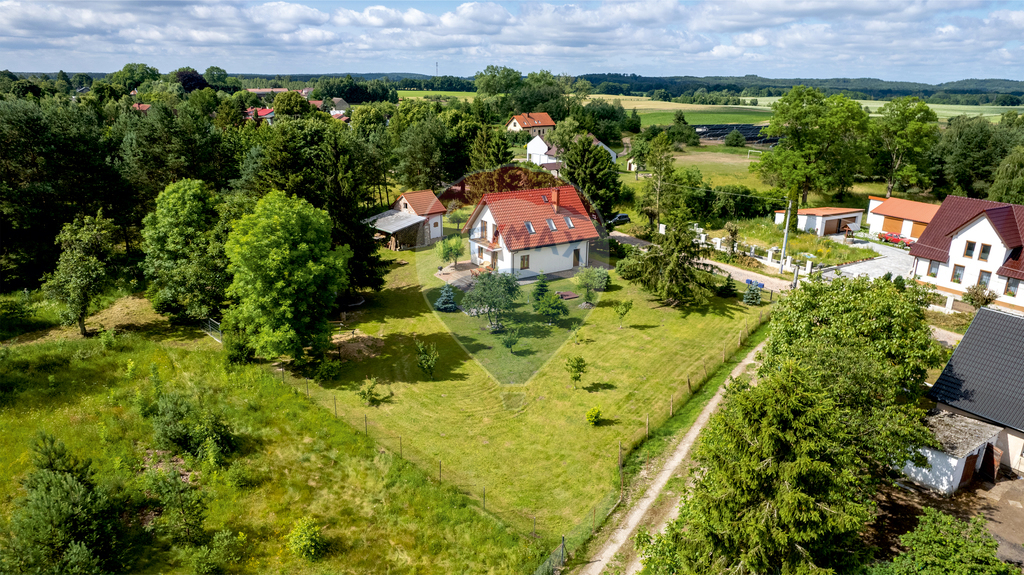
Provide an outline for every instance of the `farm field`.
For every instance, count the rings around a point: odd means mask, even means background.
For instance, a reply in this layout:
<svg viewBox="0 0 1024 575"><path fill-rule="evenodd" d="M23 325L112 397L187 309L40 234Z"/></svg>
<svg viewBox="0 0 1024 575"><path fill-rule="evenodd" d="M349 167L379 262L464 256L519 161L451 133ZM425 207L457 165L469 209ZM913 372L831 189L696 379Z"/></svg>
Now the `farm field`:
<svg viewBox="0 0 1024 575"><path fill-rule="evenodd" d="M1003 106L983 106L940 104L928 104L936 113L941 124L947 122L950 118L960 115L983 116L996 123L1000 116L1007 111L1014 110L1024 114L1024 106L1015 107ZM887 101L865 100L855 100L862 106L867 106L874 117L878 111ZM758 107L768 107L781 97L758 97Z"/></svg>
<svg viewBox="0 0 1024 575"><path fill-rule="evenodd" d="M118 300L107 315L93 319L124 331L108 346L98 337L85 339L58 329L53 337L29 337L35 343L12 346L0 366L0 381L4 390L0 426L6 440L0 458L4 481L0 482L0 513L8 517L15 499L24 495L21 481L32 466L29 447L36 432L45 430L61 439L76 456L93 459L99 483L144 490L144 471L173 466L194 472L210 505L204 528L209 537L220 529L245 536L244 558L226 567L228 573L510 573L531 569L548 549L485 513L450 485L439 484L422 470L379 448L344 422L302 397L290 384L300 381L258 365L226 369L221 346L199 330L175 330L139 296ZM175 453L156 450L151 404L159 393L179 394L219 415L230 428L239 448L214 467L201 459L172 457ZM188 557L159 532L154 536L135 531L125 573L196 573ZM286 536L295 521L308 514L322 526L331 552L315 564L294 557L286 548Z"/></svg>
<svg viewBox="0 0 1024 575"><path fill-rule="evenodd" d="M724 346L729 354L736 348L741 331L755 328L760 308L748 308L735 301L714 300L708 308L689 310L670 309L613 276L613 285L588 315L577 344L570 341L568 330L532 325L535 337L552 339L548 342L523 339L517 349L524 357L504 360L498 337L482 329L484 318L450 317L430 311L421 292L433 295L444 283L432 275L439 263L431 250L397 252L388 288L347 321L345 329L354 329L366 354L346 364L341 383L327 385L327 394L337 391L338 411L355 426L367 425L371 436L427 469L442 467L443 477L479 499L487 488L487 508L522 531L531 531L536 517L537 531L549 542L598 509L598 515L614 502L618 442L628 447L641 436L648 414L653 428L668 416L671 395L676 407L685 403L687 375L694 381L703 374L702 361L711 371L721 360ZM395 396L379 408L365 408L351 390L368 377L376 377ZM433 382L415 367L414 339L435 344L441 356ZM589 365L579 389L573 389L562 365L570 353L582 355ZM614 302L629 298L636 302L621 331L611 308ZM603 409L602 424L591 428L584 419L585 412L596 405ZM447 332L455 329L458 341Z"/></svg>
<svg viewBox="0 0 1024 575"><path fill-rule="evenodd" d="M763 122L766 126L772 115L771 111L765 111L757 108L744 106L703 106L684 104L675 104L676 108L684 111L687 122L694 125L705 124L758 124ZM642 126L657 125L669 125L673 123L675 111L645 111L638 108Z"/></svg>
<svg viewBox="0 0 1024 575"><path fill-rule="evenodd" d="M439 96L445 98L454 98L472 101L476 96L475 92L440 91L421 90L397 90L399 98L417 98L434 97Z"/></svg>

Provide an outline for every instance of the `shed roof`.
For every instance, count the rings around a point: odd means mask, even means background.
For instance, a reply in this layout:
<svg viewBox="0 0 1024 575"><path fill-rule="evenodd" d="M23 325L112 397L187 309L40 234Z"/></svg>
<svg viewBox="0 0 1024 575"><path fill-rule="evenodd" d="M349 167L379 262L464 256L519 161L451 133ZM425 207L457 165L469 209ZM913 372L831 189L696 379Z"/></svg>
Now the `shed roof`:
<svg viewBox="0 0 1024 575"><path fill-rule="evenodd" d="M424 216L440 213L444 213L447 211L432 190L426 188L425 190L413 191L403 193L396 201L395 206L403 197L416 214Z"/></svg>
<svg viewBox="0 0 1024 575"><path fill-rule="evenodd" d="M935 384L927 394L930 398L1002 426L1024 431L1024 338L1019 337L1024 331L1024 317L981 307Z"/></svg>
<svg viewBox="0 0 1024 575"><path fill-rule="evenodd" d="M976 450L997 435L1001 431L1000 427L948 411L933 409L925 416L925 423L932 431L942 447L942 451L958 459Z"/></svg>
<svg viewBox="0 0 1024 575"><path fill-rule="evenodd" d="M927 223L931 222L936 213L940 209L940 204L931 204L891 197L887 199L870 197L873 199L882 199L884 202L870 212L874 214L918 222Z"/></svg>
<svg viewBox="0 0 1024 575"><path fill-rule="evenodd" d="M406 213L395 210L388 210L361 221L371 225L378 230L387 233L393 233L424 221L426 217Z"/></svg>

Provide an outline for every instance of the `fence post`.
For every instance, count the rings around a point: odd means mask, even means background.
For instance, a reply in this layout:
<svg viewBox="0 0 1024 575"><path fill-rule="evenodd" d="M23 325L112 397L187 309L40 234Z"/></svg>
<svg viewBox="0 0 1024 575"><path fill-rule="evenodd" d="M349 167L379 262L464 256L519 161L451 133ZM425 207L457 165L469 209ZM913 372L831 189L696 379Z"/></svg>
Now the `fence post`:
<svg viewBox="0 0 1024 575"><path fill-rule="evenodd" d="M565 540L564 534L563 536L562 534L561 553L562 558L561 560L562 564L564 564L566 559Z"/></svg>
<svg viewBox="0 0 1024 575"><path fill-rule="evenodd" d="M483 506L483 510L486 511L486 487L483 487L483 496L482 500Z"/></svg>
<svg viewBox="0 0 1024 575"><path fill-rule="evenodd" d="M726 350L727 344L723 344L723 355L722 353L723 363L724 363L726 359Z"/></svg>
<svg viewBox="0 0 1024 575"><path fill-rule="evenodd" d="M306 378L306 385L307 399L309 396L309 380L310 379Z"/></svg>
<svg viewBox="0 0 1024 575"><path fill-rule="evenodd" d="M334 402L334 408L335 416L337 419L338 414L337 409L337 402L336 393L333 398Z"/></svg>
<svg viewBox="0 0 1024 575"><path fill-rule="evenodd" d="M688 393L692 394L692 390L689 373L687 375L686 380Z"/></svg>
<svg viewBox="0 0 1024 575"><path fill-rule="evenodd" d="M704 371L704 376L705 382L708 378L708 374L705 360L702 356L702 364Z"/></svg>
<svg viewBox="0 0 1024 575"><path fill-rule="evenodd" d="M534 516L533 519L533 530L531 536L536 537L536 516Z"/></svg>
<svg viewBox="0 0 1024 575"><path fill-rule="evenodd" d="M368 425L367 416L368 415L364 414L364 433L368 438Z"/></svg>
<svg viewBox="0 0 1024 575"><path fill-rule="evenodd" d="M670 394L670 417L674 416L674 396ZM688 390L689 388L689 376L687 376L687 380Z"/></svg>
<svg viewBox="0 0 1024 575"><path fill-rule="evenodd" d="M439 482L441 482L441 469L442 471L441 465L442 463L440 459L439 461Z"/></svg>
<svg viewBox="0 0 1024 575"><path fill-rule="evenodd" d="M649 412L646 417L646 435L645 439L649 439Z"/></svg>
<svg viewBox="0 0 1024 575"><path fill-rule="evenodd" d="M402 437L400 436L399 435L400 453L400 458L405 458L403 457L402 442Z"/></svg>
<svg viewBox="0 0 1024 575"><path fill-rule="evenodd" d="M621 500L623 485L623 481L622 458L622 452L621 441L619 441L618 454L618 468L620 479L620 498Z"/></svg>

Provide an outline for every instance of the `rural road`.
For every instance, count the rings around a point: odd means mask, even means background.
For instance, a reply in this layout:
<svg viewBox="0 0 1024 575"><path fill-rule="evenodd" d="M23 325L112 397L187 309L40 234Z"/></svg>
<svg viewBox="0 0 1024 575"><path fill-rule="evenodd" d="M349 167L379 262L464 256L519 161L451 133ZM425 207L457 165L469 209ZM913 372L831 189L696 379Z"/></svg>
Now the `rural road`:
<svg viewBox="0 0 1024 575"><path fill-rule="evenodd" d="M791 282L783 279L773 277L750 271L724 263L712 260L701 260L701 262L711 264L721 269L727 273L731 273L734 279L739 280L752 279L764 284L766 289L772 290L776 292L786 291L790 290Z"/></svg>
<svg viewBox="0 0 1024 575"><path fill-rule="evenodd" d="M597 553L580 571L580 575L600 575L637 529L668 482L680 469L686 459L697 437L721 402L724 394L723 385L705 407L682 439L642 497L635 501L633 507L614 530L611 536ZM745 357L731 372L732 377L736 377L743 373L754 360L756 355L764 346L763 341ZM675 517L678 509L674 509L669 519L661 524L650 526L652 532L660 532L666 523ZM629 575L639 572L641 565L635 558L625 573Z"/></svg>

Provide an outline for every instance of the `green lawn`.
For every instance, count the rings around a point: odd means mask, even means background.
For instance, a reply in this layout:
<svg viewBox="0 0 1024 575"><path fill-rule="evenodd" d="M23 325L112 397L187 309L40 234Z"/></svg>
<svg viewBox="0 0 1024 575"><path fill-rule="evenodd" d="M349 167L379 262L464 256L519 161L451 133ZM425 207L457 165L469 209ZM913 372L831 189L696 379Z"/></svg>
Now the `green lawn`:
<svg viewBox="0 0 1024 575"><path fill-rule="evenodd" d="M700 106L699 108L683 109L687 122L694 125L707 124L754 124L768 121L773 115L773 111L744 106ZM638 109L642 126L657 125L672 125L674 118L675 111L657 110L646 110Z"/></svg>
<svg viewBox="0 0 1024 575"><path fill-rule="evenodd" d="M806 254L812 255L815 264L834 265L870 258L877 257L877 252L867 248L860 248L846 245L806 232L790 233L787 249L787 253L796 257ZM783 242L783 232L780 225L775 224L773 218L769 217L737 221L741 242L762 247L781 247ZM727 235L724 229L708 231L709 237L723 237Z"/></svg>
<svg viewBox="0 0 1024 575"><path fill-rule="evenodd" d="M4 389L0 425L5 447L0 452L0 514L5 522L23 491L21 481L31 465L29 443L38 430L46 430L62 439L74 454L93 459L100 484L125 486L142 498L140 477L150 458L170 459L154 450L152 419L142 416L142 406L153 399L156 388L150 374L157 373L162 391L182 393L223 416L241 445L221 468L210 468L188 457L181 463L186 469L201 470L197 480L210 504L205 530L208 534L224 529L247 535L246 558L227 572L297 574L430 573L499 574L531 571L547 550L547 541L536 541L508 527L448 484L438 484L430 474L387 452L328 411L314 406L293 387L299 382L288 376L285 383L265 366L248 366L225 370L224 351L209 337L187 341L162 340L158 331L120 337L115 348L105 350L99 338L51 341L12 347L0 363L0 389ZM125 572L186 574L192 572L166 538L141 534ZM291 556L284 541L295 519L311 514L324 529L331 551L322 561L310 563ZM253 486L241 487L231 477L249 477ZM134 374L129 377L128 362L135 362ZM147 300L131 300L142 306Z"/></svg>
<svg viewBox="0 0 1024 575"><path fill-rule="evenodd" d="M710 371L736 348L741 334L754 327L765 308L748 308L735 301L714 300L708 307L690 310L668 308L617 278L588 316L578 345L568 341L568 330L533 324L513 357L484 328L485 319L432 312L422 294L433 295L443 283L432 275L438 263L431 250L388 254L396 261L386 290L375 296L344 325L366 335L371 355L346 364L342 381L315 392L327 408L332 410L335 389L340 414L358 427L367 424L371 434L392 449L402 448L405 457L436 471L440 461L442 477L477 498L487 489L487 508L523 531L531 530L535 516L538 531L549 543L598 507L614 502L618 443L630 446L641 437L647 414L655 427L668 416L671 395L677 408L687 400L687 375L693 383L703 376L704 363ZM351 390L370 375L387 384L393 399L378 408L364 408ZM414 366L414 339L436 344L441 357L433 382ZM569 354L581 354L590 365L579 389L573 389L562 365ZM614 302L628 298L636 302L621 331L611 308ZM601 406L606 416L599 427L587 426L584 415L593 406Z"/></svg>

